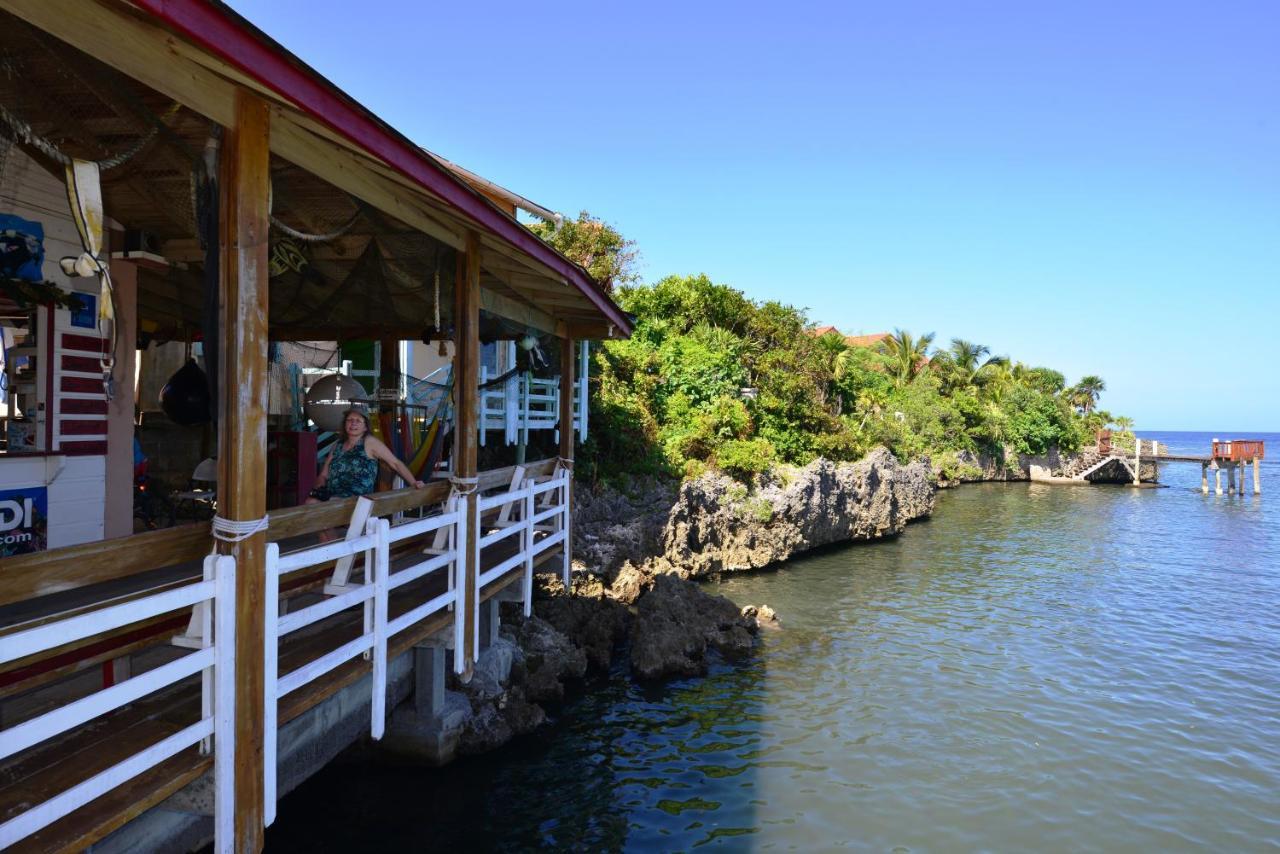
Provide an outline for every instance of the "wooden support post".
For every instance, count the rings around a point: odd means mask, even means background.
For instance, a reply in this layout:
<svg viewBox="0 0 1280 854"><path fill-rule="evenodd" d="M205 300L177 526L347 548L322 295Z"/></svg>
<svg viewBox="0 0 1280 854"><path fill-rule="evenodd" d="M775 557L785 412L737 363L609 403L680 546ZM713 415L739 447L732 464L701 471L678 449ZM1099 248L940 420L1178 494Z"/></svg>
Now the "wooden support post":
<svg viewBox="0 0 1280 854"><path fill-rule="evenodd" d="M1209 490L1208 485L1208 463L1202 463L1202 493L1207 495Z"/></svg>
<svg viewBox="0 0 1280 854"><path fill-rule="evenodd" d="M566 337L561 339L561 357L559 430L559 455L563 460L570 461L574 460L574 442L575 436L573 412L575 383L574 384L575 351L573 338ZM566 498L568 508L564 547L566 573L570 572L572 557L572 523L573 511L572 462L569 462L569 485ZM570 587L566 579L566 588Z"/></svg>
<svg viewBox="0 0 1280 854"><path fill-rule="evenodd" d="M455 461L455 476L459 478L475 478L478 472L477 455L478 380L479 368L480 244L479 234L468 232L465 253L459 253L455 296L455 368L456 420L454 457ZM477 582L480 570L478 540L478 494L472 490L464 499L468 537L462 598L464 603L460 614L455 611L455 619L464 619L464 649L454 654L462 654L465 662L464 680L469 680L478 651L478 597Z"/></svg>
<svg viewBox="0 0 1280 854"><path fill-rule="evenodd" d="M1252 462L1253 472L1253 494L1260 495L1261 493L1260 468L1259 470L1260 458L1254 457Z"/></svg>
<svg viewBox="0 0 1280 854"><path fill-rule="evenodd" d="M1245 464L1243 460L1235 465L1235 468L1239 470L1236 472L1238 476L1237 491L1238 495L1243 496L1245 489Z"/></svg>
<svg viewBox="0 0 1280 854"><path fill-rule="evenodd" d="M221 192L220 265L222 357L219 372L218 513L225 518L236 521L260 520L266 513L266 422L267 378L269 110L265 102L241 89L236 95L235 126L225 128L220 169ZM266 535L263 531L233 544L219 543L219 551L236 558L234 845L236 852L260 852L264 841L264 725L265 561Z"/></svg>
<svg viewBox="0 0 1280 854"><path fill-rule="evenodd" d="M1233 462L1229 462L1227 465L1227 493L1230 494L1236 491L1236 471L1237 465Z"/></svg>

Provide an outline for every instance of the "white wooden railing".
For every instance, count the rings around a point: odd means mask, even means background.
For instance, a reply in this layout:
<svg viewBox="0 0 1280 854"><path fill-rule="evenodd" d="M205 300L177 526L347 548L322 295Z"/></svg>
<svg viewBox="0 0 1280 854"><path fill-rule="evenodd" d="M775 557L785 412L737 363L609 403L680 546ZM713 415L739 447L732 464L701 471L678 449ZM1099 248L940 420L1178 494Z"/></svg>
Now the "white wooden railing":
<svg viewBox="0 0 1280 854"><path fill-rule="evenodd" d="M278 700L360 655L372 660L371 735L377 741L384 733L386 714L388 639L441 610L459 605L461 562L467 543L465 513L453 499L447 512L392 527L386 518L369 518L361 535L280 555L279 544L268 544L266 564L265 694L264 727L265 824L270 825L275 819L277 798ZM363 608L363 627L360 636L280 677L279 666L280 638L355 606ZM354 583L343 570L344 584L325 587L330 598L284 615L279 615L280 581L285 574L321 564L350 562L362 554L363 558L363 583ZM447 574L447 591L417 604L393 620L388 618L390 592L442 569ZM426 549L429 558L390 572L390 545L409 538L428 534L448 528L452 541L446 549ZM455 649L461 649L463 621L454 619ZM455 666L461 673L465 664L461 655L455 655Z"/></svg>
<svg viewBox="0 0 1280 854"><path fill-rule="evenodd" d="M155 743L49 799L31 807L0 825L0 849L6 848L197 743L203 752L213 752L215 788L215 850L230 852L233 845L235 581L235 560L227 556L207 556L201 581L7 635L0 651L0 665L201 603L200 647L189 654L0 732L0 760L9 757L199 673L202 677L202 709L199 721Z"/></svg>
<svg viewBox="0 0 1280 854"><path fill-rule="evenodd" d="M525 479L520 487L480 499L478 518L496 508L503 508L489 533L474 532L483 563L483 550L518 534L521 542L515 553L478 575L474 592L478 602L479 591L517 566L524 564L523 597L526 617L531 611L533 564L536 557L552 547L566 543L569 536L569 502L570 474L567 469L558 469L551 478L541 482ZM565 548L561 574L567 588L570 574L569 551ZM519 509L519 519L512 519L506 508Z"/></svg>
<svg viewBox="0 0 1280 854"><path fill-rule="evenodd" d="M516 374L501 385L491 388L483 388L484 383L501 374L482 366L480 378L479 408L480 444L485 445L489 432L501 432L505 444L515 444L528 439L531 430L557 430L559 418L559 378L533 378L526 374ZM586 441L588 434L588 388L589 348L587 342L582 342L574 390L574 426L580 441Z"/></svg>

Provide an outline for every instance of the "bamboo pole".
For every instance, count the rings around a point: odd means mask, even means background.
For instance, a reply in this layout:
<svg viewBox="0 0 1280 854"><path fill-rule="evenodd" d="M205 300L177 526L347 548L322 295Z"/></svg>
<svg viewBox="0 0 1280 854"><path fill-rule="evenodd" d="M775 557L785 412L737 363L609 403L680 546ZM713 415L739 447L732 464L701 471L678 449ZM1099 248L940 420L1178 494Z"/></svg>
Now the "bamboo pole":
<svg viewBox="0 0 1280 854"><path fill-rule="evenodd" d="M265 515L267 362L269 113L266 103L242 89L236 94L235 125L225 129L220 166L221 198L220 249L221 329L218 513L233 521L255 521ZM234 840L237 852L260 852L264 841L264 781L263 754L264 728L265 531L232 544L219 542L219 551L236 557L235 726Z"/></svg>
<svg viewBox="0 0 1280 854"><path fill-rule="evenodd" d="M455 476L459 478L473 478L478 475L477 442L480 280L480 237L474 232L469 232L466 239L466 252L458 254L457 277L455 291L455 388L456 393ZM469 680L477 652L477 618L479 559L478 536L478 494L474 490L464 497L468 530L465 576L462 587L465 603L454 616L464 620L464 649L454 654L463 654L465 664L464 679Z"/></svg>

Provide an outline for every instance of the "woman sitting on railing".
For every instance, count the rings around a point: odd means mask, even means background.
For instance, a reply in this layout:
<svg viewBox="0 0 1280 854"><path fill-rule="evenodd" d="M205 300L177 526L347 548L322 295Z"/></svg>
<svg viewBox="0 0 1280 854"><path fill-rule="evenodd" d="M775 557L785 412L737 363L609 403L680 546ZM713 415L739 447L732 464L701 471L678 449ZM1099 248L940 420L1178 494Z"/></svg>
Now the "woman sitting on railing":
<svg viewBox="0 0 1280 854"><path fill-rule="evenodd" d="M352 408L344 412L344 440L328 455L306 503L313 504L335 498L342 498L367 495L375 491L378 477L379 462L385 463L391 470L418 489L424 486L381 440L371 435L368 416L362 408Z"/></svg>

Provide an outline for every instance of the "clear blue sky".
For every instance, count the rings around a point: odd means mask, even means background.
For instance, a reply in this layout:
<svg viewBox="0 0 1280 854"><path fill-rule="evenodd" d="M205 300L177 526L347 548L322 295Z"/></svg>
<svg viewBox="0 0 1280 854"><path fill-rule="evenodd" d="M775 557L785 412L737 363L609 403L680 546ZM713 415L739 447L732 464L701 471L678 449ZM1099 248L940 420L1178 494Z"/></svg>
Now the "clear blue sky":
<svg viewBox="0 0 1280 854"><path fill-rule="evenodd" d="M540 203L570 214L589 208L639 243L646 280L701 271L758 299L779 299L808 309L811 319L857 333L901 328L978 341L1024 361L1106 378L1105 408L1136 417L1139 429L1280 430L1280 2L1080 2L712 3L446 3L232 0L236 9L417 142Z"/></svg>

